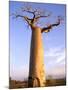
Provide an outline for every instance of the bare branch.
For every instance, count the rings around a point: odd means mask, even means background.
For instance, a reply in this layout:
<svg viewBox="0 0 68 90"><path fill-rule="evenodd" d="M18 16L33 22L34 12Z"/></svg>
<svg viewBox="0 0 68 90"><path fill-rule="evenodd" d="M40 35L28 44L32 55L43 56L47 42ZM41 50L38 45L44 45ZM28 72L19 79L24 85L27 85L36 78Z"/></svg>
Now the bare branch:
<svg viewBox="0 0 68 90"><path fill-rule="evenodd" d="M26 22L27 20L28 25L33 26L31 25L35 25L37 21L41 18L45 18L50 16L50 14L46 15L45 14L44 10L39 9L41 8L37 9L36 8L34 9L30 6L27 5L26 7L22 8L21 9L22 12L21 15L17 13L12 15L16 16L14 17L16 18L20 17L25 19ZM31 17L29 17L29 14L30 14L34 15ZM26 14L25 13L28 13L26 17ZM24 16L23 17L23 15L24 15Z"/></svg>
<svg viewBox="0 0 68 90"><path fill-rule="evenodd" d="M22 7L22 11L25 12L27 12L33 14L33 18L31 19L36 19L48 17L52 14L51 13L47 15L43 14L46 13L42 10L37 9L33 10L29 9L31 8L27 8L23 9Z"/></svg>
<svg viewBox="0 0 68 90"><path fill-rule="evenodd" d="M15 16L15 18L21 17L21 18L24 18L25 21L28 23L28 25L33 26L36 25L36 22L38 22L38 21L40 18L46 18L49 17L51 15L51 12L47 12L45 13L45 11L40 9L34 9L29 6L29 7L27 6L23 8L21 8L23 13L21 13L21 15L20 14L13 14ZM50 30L52 29L52 27L57 26L60 24L60 20L62 20L60 19L60 16L58 16L58 22L56 22L55 24L51 24L49 26L42 28L41 32L50 32ZM32 14L33 16L30 19L29 14ZM26 13L25 12L26 12ZM28 14L27 13L28 13ZM49 13L49 14L48 14ZM27 14L27 15L26 14ZM23 15L24 15L24 16Z"/></svg>
<svg viewBox="0 0 68 90"><path fill-rule="evenodd" d="M35 18L35 19L44 18L49 17L51 15L49 14L46 16L41 16L41 15Z"/></svg>
<svg viewBox="0 0 68 90"><path fill-rule="evenodd" d="M33 11L25 10L26 9L22 10L22 11L34 14L34 12Z"/></svg>
<svg viewBox="0 0 68 90"><path fill-rule="evenodd" d="M33 20L27 17L28 16L19 15L15 15L16 18L20 17L25 19L25 22L26 20L29 25L30 25L30 20Z"/></svg>
<svg viewBox="0 0 68 90"><path fill-rule="evenodd" d="M30 20L31 20L31 25L38 21L39 18L45 18L50 16L50 14L49 14L45 16L46 15L41 15L41 12L37 10L32 11L23 9L22 11L23 11L33 14L33 18L31 19L27 18Z"/></svg>
<svg viewBox="0 0 68 90"><path fill-rule="evenodd" d="M61 25L60 24L61 19L59 18L58 17L58 22L54 23L56 24L51 24L47 27L42 28L41 32L43 33L44 31L46 33L51 31L51 29L55 26Z"/></svg>
<svg viewBox="0 0 68 90"><path fill-rule="evenodd" d="M32 11L27 9L22 9L23 12L25 12L29 13L33 15L33 18L31 19L35 18L35 15L36 11Z"/></svg>
<svg viewBox="0 0 68 90"><path fill-rule="evenodd" d="M20 15L16 15L16 19L17 17L21 17L25 19L27 18L28 20L32 20L26 16Z"/></svg>

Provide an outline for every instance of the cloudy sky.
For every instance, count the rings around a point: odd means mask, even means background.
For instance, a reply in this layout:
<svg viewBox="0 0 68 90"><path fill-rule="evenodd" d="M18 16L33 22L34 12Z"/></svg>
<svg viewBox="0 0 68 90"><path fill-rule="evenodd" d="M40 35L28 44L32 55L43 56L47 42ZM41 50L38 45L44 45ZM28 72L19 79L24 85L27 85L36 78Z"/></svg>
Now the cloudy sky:
<svg viewBox="0 0 68 90"><path fill-rule="evenodd" d="M57 27L54 27L50 33L43 33L42 36L43 43L44 49L44 61L46 76L50 75L54 78L58 78L65 77L65 49L66 49L65 46L65 24L66 26L65 17L65 7L67 7L63 4L55 4L39 3L30 3L26 5L30 5L34 8L44 9L43 10L45 11L46 10L48 14L48 12L52 12L52 14L49 18L41 19L39 24L38 25L43 27L43 26L47 24L56 22L57 18L58 15L59 17L59 15L63 17L64 17L64 21ZM16 19L14 19L11 15L10 17L10 75L12 79L21 80L23 80L28 77L29 67L30 50L31 33L31 29L28 26L23 19L20 18ZM19 11L21 10L20 8L25 6L26 4L27 3L19 2L10 1L10 14L15 13L16 13L22 14L23 13ZM40 22L44 21L43 22L43 23Z"/></svg>

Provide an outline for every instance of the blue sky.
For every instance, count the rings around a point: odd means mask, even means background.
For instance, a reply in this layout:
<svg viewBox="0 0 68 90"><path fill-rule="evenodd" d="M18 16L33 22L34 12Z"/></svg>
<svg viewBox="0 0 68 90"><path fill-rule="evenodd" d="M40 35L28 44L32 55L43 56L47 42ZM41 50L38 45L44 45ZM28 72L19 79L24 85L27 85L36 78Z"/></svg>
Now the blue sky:
<svg viewBox="0 0 68 90"><path fill-rule="evenodd" d="M63 23L62 23L58 26L53 28L51 32L49 33L43 33L42 35L44 50L44 61L46 76L51 75L53 78L58 77L58 78L66 76L65 75L65 48L66 50L65 45L65 27L66 23L65 18L65 10L66 6L63 4L55 4L39 3L31 3L27 4L27 5L31 5L33 8L37 8L45 10L43 11L47 10L47 12L52 12L52 15L48 18L42 19L40 20L41 24L37 24L41 27L42 26L42 27L46 25L47 22L47 24L56 22L57 18L58 15L59 17L59 15L64 17L64 19ZM10 15L10 75L12 78L13 79L19 80L23 80L28 77L29 67L30 51L31 34L31 30L23 19L19 18L17 19L13 19L12 15L11 17ZM21 10L20 8L25 6L26 4L27 3L21 2L10 1L10 14L17 12L17 13L22 14L20 10Z"/></svg>

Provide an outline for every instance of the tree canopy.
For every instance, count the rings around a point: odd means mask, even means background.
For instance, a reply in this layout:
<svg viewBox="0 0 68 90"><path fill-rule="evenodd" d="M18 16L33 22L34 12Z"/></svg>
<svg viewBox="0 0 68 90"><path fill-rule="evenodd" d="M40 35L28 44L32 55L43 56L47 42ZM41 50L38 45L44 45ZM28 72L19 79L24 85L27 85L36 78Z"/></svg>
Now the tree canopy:
<svg viewBox="0 0 68 90"><path fill-rule="evenodd" d="M37 26L37 22L38 22L40 18L46 18L51 16L51 12L49 12L46 16L46 10L44 11L45 10L40 10L37 8L38 9L34 9L30 6L25 6L27 7L21 8L21 10L22 14L16 14L18 13L14 14L16 13L11 14L15 16L15 18L19 18L19 17L24 19L28 24L30 27L35 26ZM45 32L46 33L50 32L52 29L52 28L61 24L61 21L64 19L60 16L57 16L57 21L55 23L47 25L45 28L45 25L42 29L41 27L41 33ZM29 15L24 15L24 13L28 13L29 14L33 16L31 17L27 16Z"/></svg>

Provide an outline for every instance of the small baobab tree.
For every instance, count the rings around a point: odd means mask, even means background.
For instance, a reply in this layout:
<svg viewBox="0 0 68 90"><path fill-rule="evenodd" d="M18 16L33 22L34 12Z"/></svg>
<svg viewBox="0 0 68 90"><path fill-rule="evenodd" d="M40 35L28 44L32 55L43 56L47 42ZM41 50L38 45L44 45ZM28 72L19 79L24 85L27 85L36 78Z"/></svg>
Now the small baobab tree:
<svg viewBox="0 0 68 90"><path fill-rule="evenodd" d="M37 21L38 22L40 18L45 18L43 19L50 17L51 15L50 11L46 16L44 12L45 12L45 11L37 9L33 9L33 8L26 6L28 7L22 8L22 13L26 13L24 12L28 13L26 15L22 14L12 14L15 15L16 18L20 18L19 17L24 19L30 27L32 31L31 43L30 54L30 59L29 72L28 83L28 87L36 87L41 86L39 87L44 86L45 86L46 80L46 76L44 70L44 52L42 42L42 33L47 33L51 31L53 27L60 25L61 18L58 16L57 17L57 22L53 23L55 24L50 24L46 26L43 27L43 28L37 25ZM31 16L32 17L29 16L30 14Z"/></svg>

